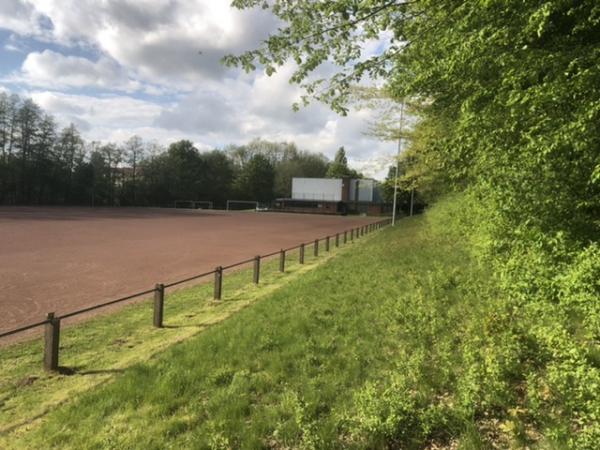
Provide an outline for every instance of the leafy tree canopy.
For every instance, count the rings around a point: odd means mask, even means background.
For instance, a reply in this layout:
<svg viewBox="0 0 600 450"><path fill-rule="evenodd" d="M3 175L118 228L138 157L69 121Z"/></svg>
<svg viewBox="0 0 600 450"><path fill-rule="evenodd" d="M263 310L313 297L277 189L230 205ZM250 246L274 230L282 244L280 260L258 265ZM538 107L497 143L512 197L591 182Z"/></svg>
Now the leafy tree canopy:
<svg viewBox="0 0 600 450"><path fill-rule="evenodd" d="M340 178L344 177L359 178L363 177L357 172L349 167L344 147L342 146L337 151L333 161L329 165L326 175L329 178Z"/></svg>
<svg viewBox="0 0 600 450"><path fill-rule="evenodd" d="M375 1L332 0L327 2L236 0L232 3L239 8L260 6L268 8L284 23L260 48L225 58L225 62L252 70L262 67L269 74L289 60L297 65L291 81L304 85L307 95L329 103L334 110L345 113L352 86L365 77L385 79L390 95L397 100L408 98L422 105L421 117L428 122L429 131L423 133L425 155L416 159L429 179L435 171L451 182L444 190L469 187L483 201L495 241L500 235L509 240L515 238L521 225L534 226L542 233L550 231L566 233L576 239L597 234L600 211L600 164L599 160L600 76L598 65L600 58L600 4L594 0L542 2L535 0L512 0L476 2L453 0ZM334 63L339 69L329 78L319 78L318 66ZM363 54L367 44L379 39L381 51L369 56Z"/></svg>
<svg viewBox="0 0 600 450"><path fill-rule="evenodd" d="M275 175L275 169L272 163L265 155L258 153L253 156L243 168L236 182L236 190L240 199L255 200L265 202L272 200L274 192L273 190Z"/></svg>

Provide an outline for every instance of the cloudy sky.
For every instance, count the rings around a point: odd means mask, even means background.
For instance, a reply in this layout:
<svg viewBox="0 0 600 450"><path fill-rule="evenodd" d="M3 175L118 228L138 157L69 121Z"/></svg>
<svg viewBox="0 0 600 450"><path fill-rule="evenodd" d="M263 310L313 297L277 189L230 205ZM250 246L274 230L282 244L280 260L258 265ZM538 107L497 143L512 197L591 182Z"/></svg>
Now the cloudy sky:
<svg viewBox="0 0 600 450"><path fill-rule="evenodd" d="M323 153L331 158L339 146L345 146L351 164L371 176L381 177L395 150L394 143L380 142L365 135L371 113L367 111L354 111L347 117L340 117L323 105L314 104L295 113L290 106L299 99L300 89L287 83L293 67L285 66L270 78L261 72L249 74L222 66L219 61L223 55L255 48L268 34L276 29L277 23L269 12L260 10L240 11L230 8L228 0L0 0L0 88L32 98L62 124L75 123L87 140L122 141L134 134L166 144L179 139L190 139L202 150L222 147L230 143L244 143L258 137L269 140L296 142L300 148Z"/></svg>

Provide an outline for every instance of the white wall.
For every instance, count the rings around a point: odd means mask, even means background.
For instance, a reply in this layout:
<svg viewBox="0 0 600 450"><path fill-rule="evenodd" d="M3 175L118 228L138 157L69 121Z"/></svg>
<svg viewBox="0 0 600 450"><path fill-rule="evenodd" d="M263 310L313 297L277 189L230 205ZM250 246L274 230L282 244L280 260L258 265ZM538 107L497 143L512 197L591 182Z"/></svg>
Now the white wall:
<svg viewBox="0 0 600 450"><path fill-rule="evenodd" d="M292 199L305 200L317 200L340 201L342 200L342 179L310 178L292 178Z"/></svg>

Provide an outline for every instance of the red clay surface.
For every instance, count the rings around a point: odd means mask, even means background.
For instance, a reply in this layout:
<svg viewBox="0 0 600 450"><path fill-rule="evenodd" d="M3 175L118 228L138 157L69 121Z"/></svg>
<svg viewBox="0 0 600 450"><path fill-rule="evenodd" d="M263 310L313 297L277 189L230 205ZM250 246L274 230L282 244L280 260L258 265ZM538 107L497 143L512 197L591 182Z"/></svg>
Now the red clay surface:
<svg viewBox="0 0 600 450"><path fill-rule="evenodd" d="M108 209L0 207L0 332L45 319L47 312L62 314L140 291L151 289L156 282L168 283L246 259L258 254L265 254L378 220L373 218L291 214L135 208Z"/></svg>

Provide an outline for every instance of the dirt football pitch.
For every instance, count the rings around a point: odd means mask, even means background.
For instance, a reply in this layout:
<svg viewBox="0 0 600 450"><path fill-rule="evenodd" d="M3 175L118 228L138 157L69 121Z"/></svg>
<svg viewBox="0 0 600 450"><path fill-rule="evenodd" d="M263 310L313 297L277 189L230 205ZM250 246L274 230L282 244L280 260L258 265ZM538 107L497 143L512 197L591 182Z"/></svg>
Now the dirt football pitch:
<svg viewBox="0 0 600 450"><path fill-rule="evenodd" d="M168 283L262 254L270 252L379 220L374 218L275 213L236 212L199 210L136 208L109 209L0 207L0 332L45 319L47 312L55 312L59 315L153 287L156 282Z"/></svg>

